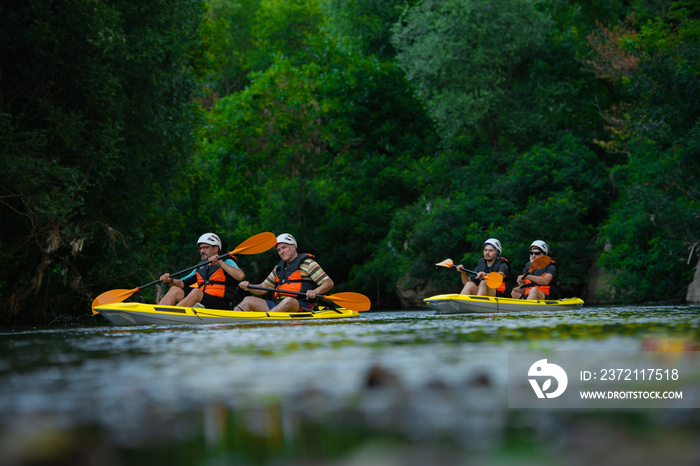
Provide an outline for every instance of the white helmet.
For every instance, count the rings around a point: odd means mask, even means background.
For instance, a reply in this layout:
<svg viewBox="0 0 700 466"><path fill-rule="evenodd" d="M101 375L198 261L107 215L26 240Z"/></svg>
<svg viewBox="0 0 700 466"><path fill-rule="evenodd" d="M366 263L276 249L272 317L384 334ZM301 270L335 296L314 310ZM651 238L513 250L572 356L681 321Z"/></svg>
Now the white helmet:
<svg viewBox="0 0 700 466"><path fill-rule="evenodd" d="M498 239L492 238L488 238L484 243L484 247L488 244L495 248L499 256L501 255L502 251L502 247L501 243Z"/></svg>
<svg viewBox="0 0 700 466"><path fill-rule="evenodd" d="M548 255L548 247L547 243L541 240L536 240L531 244L530 249L537 248L544 252L545 255Z"/></svg>
<svg viewBox="0 0 700 466"><path fill-rule="evenodd" d="M196 244L198 245L202 243L211 245L212 246L218 246L221 251L222 247L222 243L220 239L216 234L212 233L205 233L199 238Z"/></svg>
<svg viewBox="0 0 700 466"><path fill-rule="evenodd" d="M292 245L297 246L297 243L295 239L291 234L287 233L280 234L282 235L277 236L277 243L284 243Z"/></svg>

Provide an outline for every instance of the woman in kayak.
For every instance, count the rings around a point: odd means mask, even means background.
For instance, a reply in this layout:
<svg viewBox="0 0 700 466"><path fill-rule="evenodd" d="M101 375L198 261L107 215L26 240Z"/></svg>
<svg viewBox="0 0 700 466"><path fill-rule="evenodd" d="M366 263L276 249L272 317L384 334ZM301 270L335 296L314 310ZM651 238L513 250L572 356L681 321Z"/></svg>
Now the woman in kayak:
<svg viewBox="0 0 700 466"><path fill-rule="evenodd" d="M479 259L475 270L476 274L469 276L462 264L455 266L456 269L460 271L462 282L464 286L460 294L468 295L491 296L506 296L508 292L505 279L507 278L510 272L510 266L509 261L501 256L502 250L501 242L495 238L489 238L484 243L483 258ZM502 275L504 280L498 288L490 288L483 276L493 272L496 272Z"/></svg>
<svg viewBox="0 0 700 466"><path fill-rule="evenodd" d="M530 247L530 260L525 266L522 273L517 279L518 286L514 288L511 294L513 298L522 298L533 300L558 299L558 295L556 286L557 278L557 267L554 261L548 261L548 265L543 268L531 271L530 270L532 262L539 257L548 255L549 249L547 243L541 240L535 240Z"/></svg>
<svg viewBox="0 0 700 466"><path fill-rule="evenodd" d="M174 279L167 273L160 277L163 282L172 286L158 304L163 305L193 307L200 303L204 308L227 310L232 309L236 299L237 282L245 278L245 274L232 258L219 259L218 255L222 248L222 242L215 233L204 233L197 242L201 260L209 262L196 269L182 280ZM197 288L190 287L197 282Z"/></svg>
<svg viewBox="0 0 700 466"><path fill-rule="evenodd" d="M235 308L242 311L275 312L296 312L302 310L314 309L314 305L309 302L318 296L326 294L335 285L332 280L319 265L311 254L298 254L297 249L297 242L291 234L285 233L278 236L276 248L281 260L268 276L262 284L255 286L278 289L274 296L276 300L269 300L253 296L248 296ZM257 295L262 295L268 291L249 288L250 282L243 281L238 285L243 289ZM296 293L304 293L306 297L297 298L298 294L284 294L284 290Z"/></svg>

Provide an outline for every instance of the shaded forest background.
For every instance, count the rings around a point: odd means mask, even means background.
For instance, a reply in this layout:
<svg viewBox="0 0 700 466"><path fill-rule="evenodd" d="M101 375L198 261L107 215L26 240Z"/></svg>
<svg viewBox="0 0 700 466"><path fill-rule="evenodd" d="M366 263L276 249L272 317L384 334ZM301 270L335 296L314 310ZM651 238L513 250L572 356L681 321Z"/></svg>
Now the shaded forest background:
<svg viewBox="0 0 700 466"><path fill-rule="evenodd" d="M622 303L683 299L696 264L700 227L700 8L694 1L632 0L147 0L0 0L0 323L42 322L61 314L85 315L94 296L113 288L132 288L196 263L195 239L206 230L219 233L227 250L260 231L294 233L302 251L315 253L336 283L336 289L367 293L376 308L399 308L398 290L429 282L434 289L459 289L458 276L435 271L434 263L448 257L468 265L477 262L485 238L498 237L516 271L525 264L527 247L534 239L546 240L560 266L564 295L580 295L592 269L602 268L610 285L603 300ZM277 260L274 253L238 257L250 280L260 281ZM155 287L141 293L146 300L154 299Z"/></svg>

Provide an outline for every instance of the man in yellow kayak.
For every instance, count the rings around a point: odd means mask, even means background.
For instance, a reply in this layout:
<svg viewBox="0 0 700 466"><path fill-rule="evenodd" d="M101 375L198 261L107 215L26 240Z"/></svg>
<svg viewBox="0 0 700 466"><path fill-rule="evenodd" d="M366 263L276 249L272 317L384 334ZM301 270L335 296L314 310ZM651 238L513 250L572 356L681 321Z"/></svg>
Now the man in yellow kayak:
<svg viewBox="0 0 700 466"><path fill-rule="evenodd" d="M204 308L227 310L232 309L236 299L236 284L245 278L245 274L232 258L220 259L218 255L222 248L221 239L215 233L204 233L197 242L201 260L210 262L197 268L181 280L173 278L167 273L160 277L163 282L172 286L159 303L161 305L195 307L199 302ZM197 282L197 288L190 287Z"/></svg>
<svg viewBox="0 0 700 466"><path fill-rule="evenodd" d="M523 297L530 300L558 299L558 291L556 285L558 272L556 263L547 257L543 268L535 269L537 263L532 266L533 262L544 256L548 256L549 250L547 243L541 240L535 240L530 247L530 260L525 266L522 273L517 279L518 286L514 288L511 294L513 298L519 298Z"/></svg>
<svg viewBox="0 0 700 466"><path fill-rule="evenodd" d="M454 267L460 271L462 282L464 286L460 294L467 295L492 296L504 296L509 297L505 279L507 278L510 272L510 266L509 261L501 256L502 250L501 242L495 238L489 238L484 243L483 248L483 257L477 263L476 274L470 276L461 264ZM504 281L496 288L489 288L485 275L496 272L503 276Z"/></svg>
<svg viewBox="0 0 700 466"><path fill-rule="evenodd" d="M253 296L247 296L235 309L244 311L273 312L296 312L302 310L308 310L314 307L309 301L314 299L319 295L324 295L334 286L334 282L319 265L311 254L300 254L296 251L298 246L294 237L287 232L278 236L276 248L281 260L263 282L255 287L275 288L274 300L269 300ZM243 289L260 296L268 291L253 289L248 281L243 281L238 285ZM296 293L303 293L306 295L300 297L296 294L284 294L284 290Z"/></svg>

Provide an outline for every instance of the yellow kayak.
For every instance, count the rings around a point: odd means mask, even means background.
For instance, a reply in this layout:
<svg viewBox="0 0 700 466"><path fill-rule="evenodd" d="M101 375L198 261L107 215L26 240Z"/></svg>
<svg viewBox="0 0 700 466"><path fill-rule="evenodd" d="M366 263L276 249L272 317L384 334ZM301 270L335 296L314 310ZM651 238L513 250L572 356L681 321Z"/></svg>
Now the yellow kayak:
<svg viewBox="0 0 700 466"><path fill-rule="evenodd" d="M427 304L439 314L485 313L508 312L526 312L572 310L581 309L584 303L580 298L569 298L558 300L531 300L455 294L443 294L424 299Z"/></svg>
<svg viewBox="0 0 700 466"><path fill-rule="evenodd" d="M359 312L343 308L334 309L321 307L315 311L283 312L251 312L218 310L198 307L194 308L156 305L131 302L99 305L94 307L94 311L102 315L113 324L118 326L139 325L203 324L244 322L307 320L336 319L340 318L359 317Z"/></svg>

